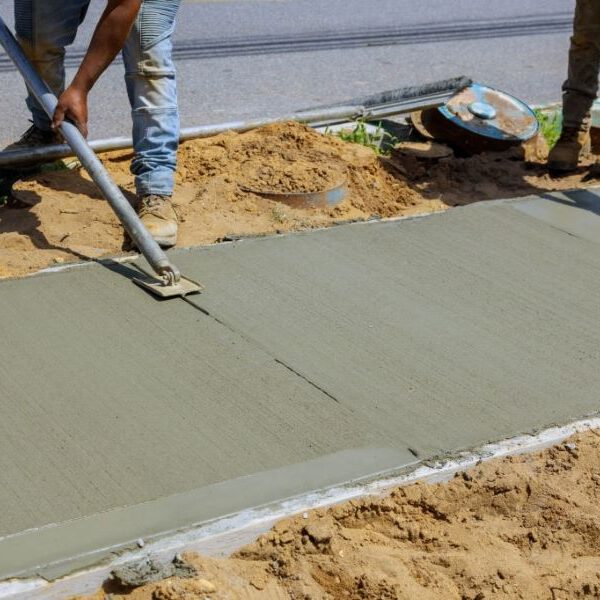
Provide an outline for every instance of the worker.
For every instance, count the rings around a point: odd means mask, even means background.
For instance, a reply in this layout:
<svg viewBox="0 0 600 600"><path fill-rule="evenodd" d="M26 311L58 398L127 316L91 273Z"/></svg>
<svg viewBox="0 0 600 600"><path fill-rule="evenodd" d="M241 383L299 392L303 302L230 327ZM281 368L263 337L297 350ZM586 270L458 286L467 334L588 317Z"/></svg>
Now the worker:
<svg viewBox="0 0 600 600"><path fill-rule="evenodd" d="M600 65L600 2L596 0L577 0L569 56L568 78L563 85L563 127L561 135L548 157L548 167L550 171L561 173L571 172L577 168L579 160L589 154L591 149L590 134L592 105L597 96Z"/></svg>
<svg viewBox="0 0 600 600"><path fill-rule="evenodd" d="M17 142L7 148L12 149L44 145L63 141L57 129L64 119L71 120L87 137L88 125L88 94L98 79L121 50L125 68L125 81L132 114L134 155L130 169L135 178L138 215L153 237L163 248L175 245L177 237L178 219L171 201L179 136L179 121L174 64L172 58L172 38L176 15L181 0L108 0L84 57L71 83L65 89L64 48L73 43L79 26L84 19L91 0L14 0L16 34L27 56L59 99L52 121L30 93L26 100L34 123Z"/></svg>

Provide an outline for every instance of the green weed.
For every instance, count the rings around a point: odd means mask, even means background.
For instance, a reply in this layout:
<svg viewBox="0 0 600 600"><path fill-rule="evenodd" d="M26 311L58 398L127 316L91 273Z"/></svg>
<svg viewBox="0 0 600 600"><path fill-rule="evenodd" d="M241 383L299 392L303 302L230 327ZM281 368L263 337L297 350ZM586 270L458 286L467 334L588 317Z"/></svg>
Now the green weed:
<svg viewBox="0 0 600 600"><path fill-rule="evenodd" d="M540 130L546 141L550 149L556 144L560 136L562 128L562 113L558 111L547 112L540 109L533 109L540 126Z"/></svg>
<svg viewBox="0 0 600 600"><path fill-rule="evenodd" d="M71 168L64 160L59 160L51 163L46 163L39 166L39 172L43 173L48 172L53 172L57 171L68 170Z"/></svg>
<svg viewBox="0 0 600 600"><path fill-rule="evenodd" d="M381 123L378 124L375 132L370 132L364 120L357 120L353 129L342 129L338 131L332 132L328 129L325 131L326 135L333 135L346 142L359 144L369 148L379 155L389 154L389 150L398 140L388 132L383 129Z"/></svg>

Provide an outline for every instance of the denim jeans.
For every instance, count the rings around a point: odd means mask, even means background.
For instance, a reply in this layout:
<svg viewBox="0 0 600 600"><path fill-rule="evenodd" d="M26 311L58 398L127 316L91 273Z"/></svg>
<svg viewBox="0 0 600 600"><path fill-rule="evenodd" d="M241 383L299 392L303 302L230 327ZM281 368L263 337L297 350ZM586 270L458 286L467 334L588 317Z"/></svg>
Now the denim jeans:
<svg viewBox="0 0 600 600"><path fill-rule="evenodd" d="M150 194L172 195L179 134L179 118L177 100L175 68L172 59L172 36L177 11L181 0L143 0L142 7L122 52L125 69L125 80L132 113L134 153L130 171L135 175L137 192L141 195ZM66 47L73 43L78 27L85 17L90 0L15 0L15 19L17 36L29 58L57 96L65 89L64 55ZM26 100L35 125L43 129L50 129L50 120L30 94Z"/></svg>

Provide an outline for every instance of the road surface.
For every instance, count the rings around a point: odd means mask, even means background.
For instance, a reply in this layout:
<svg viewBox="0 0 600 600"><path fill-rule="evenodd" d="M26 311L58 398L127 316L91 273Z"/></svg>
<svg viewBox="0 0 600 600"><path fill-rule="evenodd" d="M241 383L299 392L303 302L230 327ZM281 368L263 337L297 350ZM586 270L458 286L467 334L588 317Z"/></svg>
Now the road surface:
<svg viewBox="0 0 600 600"><path fill-rule="evenodd" d="M260 115L273 115L295 109L339 101L363 94L465 74L533 102L558 101L561 83L564 78L573 0L506 0L494 3L463 0L261 0L183 0L175 41L183 126L213 123ZM91 100L91 138L129 133L130 123L121 64L114 64L94 90ZM0 79L2 120L0 142L13 138L27 126L23 85L4 55L0 55ZM105 2L93 0L88 17L68 55L69 77L85 48L95 20ZM12 0L0 0L0 14L12 24Z"/></svg>

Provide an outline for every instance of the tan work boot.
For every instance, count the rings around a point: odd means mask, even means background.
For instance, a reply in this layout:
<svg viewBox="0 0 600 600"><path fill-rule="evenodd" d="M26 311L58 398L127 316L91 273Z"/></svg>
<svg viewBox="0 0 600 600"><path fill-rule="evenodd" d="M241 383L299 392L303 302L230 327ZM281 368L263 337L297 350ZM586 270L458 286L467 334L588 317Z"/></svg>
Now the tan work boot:
<svg viewBox="0 0 600 600"><path fill-rule="evenodd" d="M549 171L559 173L565 173L574 171L577 167L580 159L583 158L591 152L591 143L589 129L579 127L564 127L560 137L556 144L549 153L547 164Z"/></svg>
<svg viewBox="0 0 600 600"><path fill-rule="evenodd" d="M167 248L175 245L177 241L178 223L178 218L169 196L153 194L142 196L138 210L138 214L142 222L157 243L163 248Z"/></svg>
<svg viewBox="0 0 600 600"><path fill-rule="evenodd" d="M33 148L53 144L60 144L64 143L64 139L61 134L57 131L50 130L48 131L40 129L35 125L33 125L16 141L4 148L5 151L18 150L28 148Z"/></svg>

